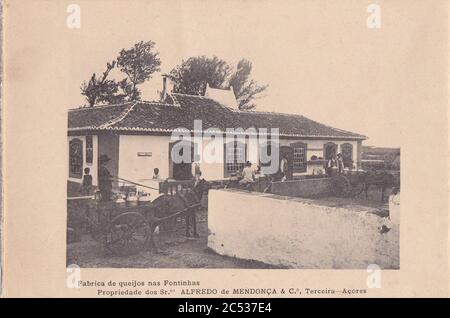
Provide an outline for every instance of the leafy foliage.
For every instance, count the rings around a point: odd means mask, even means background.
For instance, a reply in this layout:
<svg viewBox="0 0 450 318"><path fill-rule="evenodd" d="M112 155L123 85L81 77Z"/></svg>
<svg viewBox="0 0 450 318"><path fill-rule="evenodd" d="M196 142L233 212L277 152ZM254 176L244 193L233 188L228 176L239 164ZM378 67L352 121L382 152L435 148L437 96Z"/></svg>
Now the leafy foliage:
<svg viewBox="0 0 450 318"><path fill-rule="evenodd" d="M160 70L161 61L158 56L159 52L152 52L156 42L150 41L145 42L143 41L137 43L129 50L122 49L117 59L117 65L119 69L127 75L127 79L122 81L121 82L120 86L124 91L130 100L136 100L140 99L140 91L136 86L151 78L152 74Z"/></svg>
<svg viewBox="0 0 450 318"><path fill-rule="evenodd" d="M261 86L255 81L250 79L252 69L252 65L250 61L243 59L238 63L236 70L229 64L225 61L215 56L211 58L204 56L198 56L183 60L181 64L172 69L170 73L172 79L174 83L174 91L180 93L198 95L204 95L207 83L212 87L226 89L233 87L240 109L252 109L256 106L252 101L267 88L267 85Z"/></svg>
<svg viewBox="0 0 450 318"><path fill-rule="evenodd" d="M174 83L174 91L181 93L195 95L203 95L205 92L207 82L211 87L222 88L228 77L230 76L232 69L225 61L220 59L215 56L212 59L205 56L200 56L198 57L191 57L187 60L183 60L181 64L172 69L170 73L172 79Z"/></svg>
<svg viewBox="0 0 450 318"><path fill-rule="evenodd" d="M87 102L91 107L97 104L106 103L118 103L128 100L139 100L141 96L138 86L151 78L152 74L159 71L161 63L158 52L154 52L155 43L151 41L141 41L128 50L122 49L117 59L108 64L106 69L100 77L93 73L89 81L81 83L81 92L86 98ZM216 88L229 89L232 85L240 109L251 109L255 108L254 100L266 89L268 85L260 85L251 78L252 63L245 59L240 60L235 69L227 62L215 56L211 58L205 56L191 57L172 69L170 74L174 84L174 92L196 95L204 95L208 83L212 87ZM125 78L119 81L108 78L111 70L116 67L125 74Z"/></svg>
<svg viewBox="0 0 450 318"><path fill-rule="evenodd" d="M256 105L252 101L257 98L257 95L263 92L269 85L265 85L261 86L254 80L250 79L250 75L252 70L252 63L245 59L243 59L238 62L236 71L231 77L229 81L229 85L233 87L235 94L239 104L239 109L253 109Z"/></svg>
<svg viewBox="0 0 450 318"><path fill-rule="evenodd" d="M88 82L83 82L81 86L81 94L85 96L88 103L91 107L99 103L117 103L123 101L126 96L122 94L118 94L119 89L119 85L116 81L107 78L111 70L115 67L116 63L115 61L112 62L107 64L106 70L105 70L100 78L94 72L93 74Z"/></svg>
<svg viewBox="0 0 450 318"><path fill-rule="evenodd" d="M141 41L128 50L122 49L119 54L118 58L107 65L105 72L99 78L94 72L88 82L83 82L80 88L81 94L85 96L87 102L91 107L97 104L108 103L120 103L126 100L139 100L141 93L137 86L149 79L153 73L159 71L161 63L157 52L151 52L156 44L151 41L145 42ZM118 67L127 77L117 82L116 80L108 78L111 70Z"/></svg>

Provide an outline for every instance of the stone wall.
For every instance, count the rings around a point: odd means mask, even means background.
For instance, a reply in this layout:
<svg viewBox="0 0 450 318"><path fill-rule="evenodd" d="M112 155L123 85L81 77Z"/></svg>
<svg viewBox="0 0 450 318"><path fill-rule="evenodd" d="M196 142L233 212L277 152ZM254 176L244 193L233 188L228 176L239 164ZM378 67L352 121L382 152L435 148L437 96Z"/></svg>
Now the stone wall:
<svg viewBox="0 0 450 318"><path fill-rule="evenodd" d="M288 196L310 198L318 197L323 196L330 195L332 190L332 184L330 178L319 178L315 179L310 179L294 180L282 182L274 182L271 187L271 193L279 195Z"/></svg>
<svg viewBox="0 0 450 318"><path fill-rule="evenodd" d="M369 207L365 210L352 210L323 205L317 200L283 197L271 194L249 193L232 190L210 190L208 201L208 226L209 230L208 247L219 254L244 259L255 260L281 267L296 268L345 269L366 269L369 264L376 264L382 268L395 269L399 268L399 224L378 216Z"/></svg>

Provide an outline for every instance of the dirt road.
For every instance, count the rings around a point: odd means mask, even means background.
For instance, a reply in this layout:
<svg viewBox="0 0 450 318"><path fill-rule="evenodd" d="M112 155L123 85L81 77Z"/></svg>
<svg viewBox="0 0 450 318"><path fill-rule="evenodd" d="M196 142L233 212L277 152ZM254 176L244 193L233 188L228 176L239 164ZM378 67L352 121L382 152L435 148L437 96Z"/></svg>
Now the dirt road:
<svg viewBox="0 0 450 318"><path fill-rule="evenodd" d="M205 218L198 223L199 238L188 238L184 236L184 229L180 227L175 232L159 234L157 241L160 252L157 253L153 252L145 251L135 255L124 257L114 256L105 248L99 243L95 241L87 234L83 235L80 242L72 243L68 245L67 254L67 265L75 264L83 268L274 268L273 266L254 261L244 260L219 255L211 251L207 247L207 223Z"/></svg>

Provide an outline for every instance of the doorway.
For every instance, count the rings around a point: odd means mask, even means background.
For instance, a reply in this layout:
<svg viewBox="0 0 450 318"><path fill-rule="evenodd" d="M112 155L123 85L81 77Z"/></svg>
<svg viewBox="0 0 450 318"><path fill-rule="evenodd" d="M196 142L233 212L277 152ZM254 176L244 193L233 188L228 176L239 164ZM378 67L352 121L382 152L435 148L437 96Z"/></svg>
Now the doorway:
<svg viewBox="0 0 450 318"><path fill-rule="evenodd" d="M324 159L327 160L328 160L336 156L337 152L337 144L336 144L332 142L329 142L324 144Z"/></svg>
<svg viewBox="0 0 450 318"><path fill-rule="evenodd" d="M281 146L279 149L279 158L280 162L279 171L278 175L285 175L287 180L292 180L293 176L293 159L294 157L293 148L289 146Z"/></svg>
<svg viewBox="0 0 450 318"><path fill-rule="evenodd" d="M186 180L190 180L193 178L192 171L192 165L194 158L194 143L180 140L169 144L169 170L171 178L180 181ZM180 156L178 157L183 158L181 162L174 162L172 155ZM185 150L190 151L190 155L188 154L184 155ZM189 156L188 159L184 157Z"/></svg>

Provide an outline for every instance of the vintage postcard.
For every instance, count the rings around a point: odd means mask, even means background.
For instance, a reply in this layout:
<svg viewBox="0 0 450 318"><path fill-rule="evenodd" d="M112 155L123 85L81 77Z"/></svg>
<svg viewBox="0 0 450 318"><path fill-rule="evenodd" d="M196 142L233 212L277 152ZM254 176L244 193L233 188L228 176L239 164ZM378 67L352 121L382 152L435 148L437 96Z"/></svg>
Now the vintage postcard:
<svg viewBox="0 0 450 318"><path fill-rule="evenodd" d="M449 280L447 99L448 95L448 1L398 1L188 0L91 1L7 0L2 2L2 297L391 297L448 297Z"/></svg>

